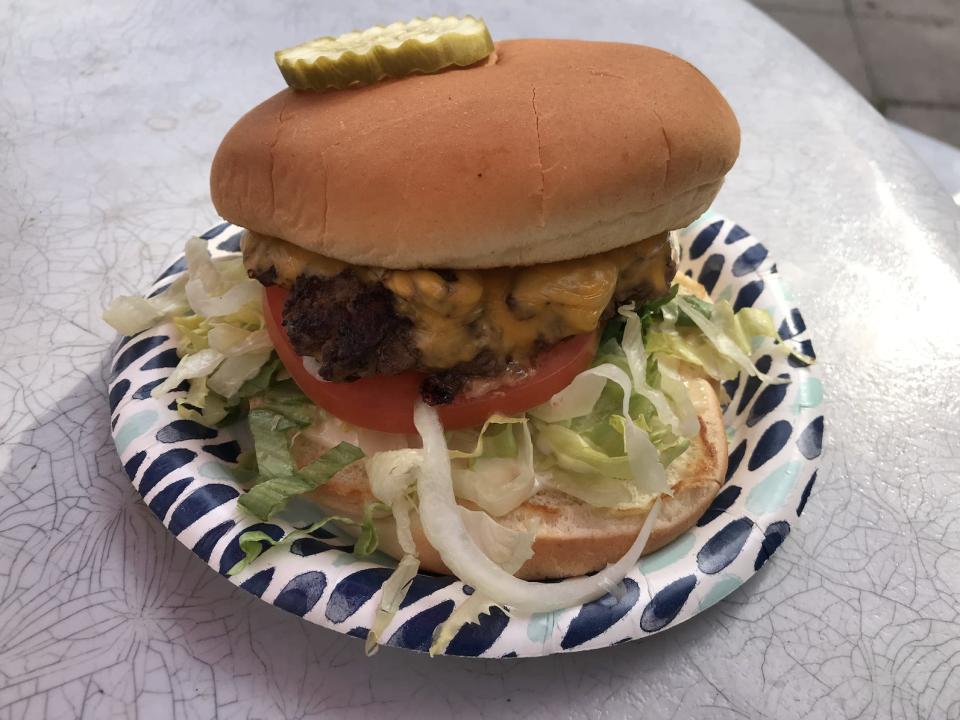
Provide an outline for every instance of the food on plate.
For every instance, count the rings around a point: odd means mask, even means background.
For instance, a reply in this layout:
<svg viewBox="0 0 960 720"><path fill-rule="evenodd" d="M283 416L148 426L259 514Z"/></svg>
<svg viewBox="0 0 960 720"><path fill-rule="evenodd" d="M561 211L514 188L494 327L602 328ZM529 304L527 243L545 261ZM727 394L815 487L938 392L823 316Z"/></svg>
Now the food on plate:
<svg viewBox="0 0 960 720"><path fill-rule="evenodd" d="M157 298L124 298L107 313L124 333L171 317L181 331L181 364L154 393L167 394L188 380L176 401L182 415L212 424L247 415L256 448L256 471L240 506L268 519L296 495L311 498L367 552L377 548L400 561L384 590L367 645L377 642L418 569L454 574L476 590L437 633L433 650L442 650L457 628L497 604L518 612L548 611L588 601L615 587L642 555L665 545L694 524L723 483L727 453L719 383L746 371L772 383L751 361L761 338L769 350L780 341L766 312L712 300L697 282L676 274L678 251L672 232L693 222L709 207L739 151L736 117L715 87L695 67L661 50L626 44L552 40L503 40L486 63L323 92L284 90L247 113L226 135L213 162L210 193L221 216L244 229L241 257L212 259L200 238L187 243L188 272ZM240 541L247 555L238 572L261 551L263 536ZM533 580L568 578L547 586Z"/></svg>

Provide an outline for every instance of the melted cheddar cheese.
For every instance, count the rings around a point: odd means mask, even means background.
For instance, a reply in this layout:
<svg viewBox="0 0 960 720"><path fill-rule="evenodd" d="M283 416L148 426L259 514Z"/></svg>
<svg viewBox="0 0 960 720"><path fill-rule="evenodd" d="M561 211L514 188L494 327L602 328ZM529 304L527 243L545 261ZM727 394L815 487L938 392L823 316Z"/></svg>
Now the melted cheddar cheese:
<svg viewBox="0 0 960 720"><path fill-rule="evenodd" d="M667 232L618 249L582 258L525 267L446 271L386 269L354 266L315 254L281 240L245 232L242 244L245 265L252 276L263 276L266 272L276 284L289 288L300 274L331 276L350 268L366 283L380 282L394 294L395 311L411 320L423 368L446 369L474 359L482 350L492 351L499 362L527 362L538 349L569 336L595 330L612 299L623 300L642 287L645 296L656 297L668 292L670 279L667 272L672 252Z"/></svg>

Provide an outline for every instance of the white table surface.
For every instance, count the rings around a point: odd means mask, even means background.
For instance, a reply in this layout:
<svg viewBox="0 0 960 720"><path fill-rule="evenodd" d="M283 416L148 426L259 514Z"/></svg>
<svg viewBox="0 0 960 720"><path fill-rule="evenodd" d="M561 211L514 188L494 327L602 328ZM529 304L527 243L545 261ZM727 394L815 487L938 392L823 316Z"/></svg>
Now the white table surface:
<svg viewBox="0 0 960 720"><path fill-rule="evenodd" d="M960 718L960 244L957 208L876 114L822 62L758 11L739 1L450 3L407 2L343 3L203 3L120 0L8 3L0 5L0 531L0 719L28 717L399 717L468 716L536 718L622 717ZM109 436L105 380L113 333L98 317L110 297L143 289L190 236L216 221L206 188L210 161L220 137L242 112L281 86L271 52L311 36L437 11L483 14L496 36L562 36L636 41L672 49L701 67L728 97L743 124L743 153L716 206L766 241L815 334L826 395L827 437L822 470L802 520L772 561L729 598L682 626L643 641L594 652L521 661L435 660L386 648L369 660L357 640L313 627L238 590L177 543L143 505L122 471Z"/></svg>

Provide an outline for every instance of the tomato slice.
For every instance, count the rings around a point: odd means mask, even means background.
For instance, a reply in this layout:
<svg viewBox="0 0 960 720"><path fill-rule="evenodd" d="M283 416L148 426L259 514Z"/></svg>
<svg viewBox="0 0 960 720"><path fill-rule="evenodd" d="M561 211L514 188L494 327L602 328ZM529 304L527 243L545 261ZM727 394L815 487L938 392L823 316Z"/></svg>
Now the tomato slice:
<svg viewBox="0 0 960 720"><path fill-rule="evenodd" d="M288 291L277 286L265 287L264 300L266 327L280 359L300 389L315 403L342 420L364 428L393 433L414 433L413 411L425 374L413 372L364 378L351 382L331 382L319 380L305 370L302 359L292 346L282 323L282 310ZM444 428L455 429L480 425L493 414L517 414L546 401L569 384L574 377L589 366L595 354L597 339L596 333L586 333L566 339L538 356L531 372L524 377L480 395L455 398L451 404L436 406Z"/></svg>

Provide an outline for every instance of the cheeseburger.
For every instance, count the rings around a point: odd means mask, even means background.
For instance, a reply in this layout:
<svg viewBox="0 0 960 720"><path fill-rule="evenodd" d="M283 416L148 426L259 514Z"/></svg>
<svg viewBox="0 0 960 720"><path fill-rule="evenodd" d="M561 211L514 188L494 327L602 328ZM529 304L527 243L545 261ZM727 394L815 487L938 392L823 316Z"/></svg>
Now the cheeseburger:
<svg viewBox="0 0 960 720"><path fill-rule="evenodd" d="M693 525L723 483L727 453L715 372L652 346L651 327L660 334L697 332L710 313L704 289L676 274L677 250L670 232L694 222L711 204L739 153L739 128L731 109L711 82L690 64L664 51L627 44L550 40L501 41L485 63L325 92L284 90L245 114L225 136L212 164L211 193L217 211L243 229L242 254L247 273L263 285L267 329L288 374L318 408L316 427L299 434L292 450L299 466L307 465L346 437L366 455L309 492L314 501L339 518L372 518L381 550L433 572L456 574L490 600L527 612L595 596L627 571L603 575L607 566L659 548ZM545 586L523 581L598 573L565 596L564 583ZM511 541L503 553L482 541L491 526ZM454 496L463 518L447 512Z"/></svg>

